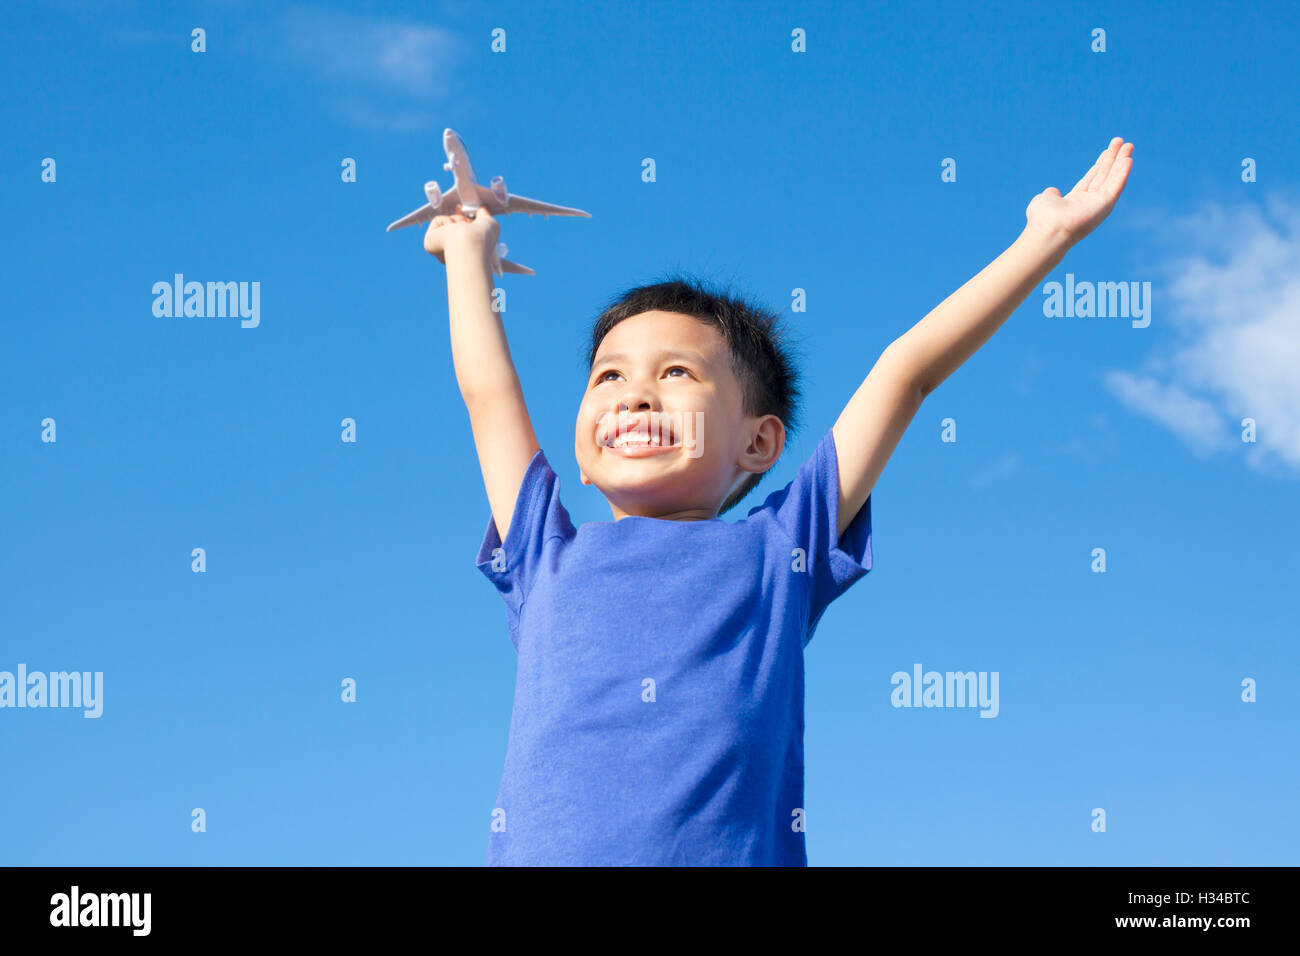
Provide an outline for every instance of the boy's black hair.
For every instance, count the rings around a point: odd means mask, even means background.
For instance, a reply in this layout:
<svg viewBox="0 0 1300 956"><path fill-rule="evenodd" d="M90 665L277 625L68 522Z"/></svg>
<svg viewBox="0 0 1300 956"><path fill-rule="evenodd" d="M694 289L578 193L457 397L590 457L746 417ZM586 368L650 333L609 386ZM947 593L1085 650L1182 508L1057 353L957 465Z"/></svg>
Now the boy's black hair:
<svg viewBox="0 0 1300 956"><path fill-rule="evenodd" d="M718 330L729 347L732 371L741 387L745 416L777 415L786 428L786 447L799 426L800 387L794 358L796 351L778 313L726 291L720 291L690 277L674 273L657 282L630 289L611 300L594 323L587 359L589 377L601 342L613 327L629 317L651 311L673 312L689 315ZM747 496L766 473L751 473L723 503L718 514L724 514Z"/></svg>

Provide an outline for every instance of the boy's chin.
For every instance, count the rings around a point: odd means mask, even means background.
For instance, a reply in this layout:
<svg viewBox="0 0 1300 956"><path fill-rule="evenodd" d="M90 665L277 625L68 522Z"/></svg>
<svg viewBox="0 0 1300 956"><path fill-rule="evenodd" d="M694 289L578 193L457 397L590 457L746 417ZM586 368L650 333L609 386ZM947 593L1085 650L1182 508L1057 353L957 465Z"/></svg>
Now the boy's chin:
<svg viewBox="0 0 1300 956"><path fill-rule="evenodd" d="M674 446L670 449L656 454L625 454L599 445L588 462L589 470L580 466L581 483L602 489L608 487L626 490L648 486L663 479L670 473L678 473L685 464L681 459L687 457L682 446Z"/></svg>
<svg viewBox="0 0 1300 956"><path fill-rule="evenodd" d="M598 473L593 480L591 475L586 475L586 483L596 488L608 501L618 497L623 505L646 505L652 499L656 501L673 496L665 494L669 486L666 480L643 475L638 477L634 472L630 473L620 467L620 473L611 474L611 469L606 468Z"/></svg>

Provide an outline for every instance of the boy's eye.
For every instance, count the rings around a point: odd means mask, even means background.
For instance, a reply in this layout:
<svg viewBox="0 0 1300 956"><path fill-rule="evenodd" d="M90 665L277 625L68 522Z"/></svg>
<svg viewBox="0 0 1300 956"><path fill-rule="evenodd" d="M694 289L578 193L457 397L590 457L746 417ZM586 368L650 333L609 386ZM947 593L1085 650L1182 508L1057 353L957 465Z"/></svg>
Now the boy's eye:
<svg viewBox="0 0 1300 956"><path fill-rule="evenodd" d="M609 370L600 374L596 381L596 384L600 384L605 382L608 380L605 376L618 374L618 372L614 370ZM690 371L680 366L675 366L670 368L666 371L671 372L675 370L679 370L685 372L689 377Z"/></svg>

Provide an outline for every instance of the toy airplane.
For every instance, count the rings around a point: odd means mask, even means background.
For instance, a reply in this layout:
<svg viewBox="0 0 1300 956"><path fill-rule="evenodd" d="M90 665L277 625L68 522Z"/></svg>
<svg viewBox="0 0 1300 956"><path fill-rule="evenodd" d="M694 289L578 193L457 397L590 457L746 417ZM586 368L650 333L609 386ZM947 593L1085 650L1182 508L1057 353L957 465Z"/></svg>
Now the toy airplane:
<svg viewBox="0 0 1300 956"><path fill-rule="evenodd" d="M428 222L438 215L450 215L456 212L458 203L465 217L473 219L480 206L486 206L493 216L515 213L591 217L583 210L545 203L507 192L504 177L494 176L488 189L476 182L465 145L457 133L448 127L443 134L443 146L447 159L443 169L453 173L454 185L446 193L442 192L437 182L427 182L424 187L428 203L388 226L387 231ZM494 253L494 271L498 276L507 272L534 275L534 270L504 258L508 250L504 243L498 243Z"/></svg>

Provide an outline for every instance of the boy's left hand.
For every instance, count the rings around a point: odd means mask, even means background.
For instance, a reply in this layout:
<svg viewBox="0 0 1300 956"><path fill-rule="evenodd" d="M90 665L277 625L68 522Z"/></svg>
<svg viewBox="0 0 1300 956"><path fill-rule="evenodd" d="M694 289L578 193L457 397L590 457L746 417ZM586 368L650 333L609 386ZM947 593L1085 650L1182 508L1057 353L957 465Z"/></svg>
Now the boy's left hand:
<svg viewBox="0 0 1300 956"><path fill-rule="evenodd" d="M1122 137L1115 137L1091 168L1064 197L1054 186L1034 197L1026 209L1027 222L1036 229L1064 235L1072 245L1089 234L1109 213L1123 190L1132 166L1133 143L1125 143Z"/></svg>

